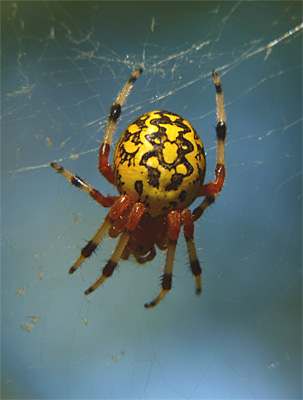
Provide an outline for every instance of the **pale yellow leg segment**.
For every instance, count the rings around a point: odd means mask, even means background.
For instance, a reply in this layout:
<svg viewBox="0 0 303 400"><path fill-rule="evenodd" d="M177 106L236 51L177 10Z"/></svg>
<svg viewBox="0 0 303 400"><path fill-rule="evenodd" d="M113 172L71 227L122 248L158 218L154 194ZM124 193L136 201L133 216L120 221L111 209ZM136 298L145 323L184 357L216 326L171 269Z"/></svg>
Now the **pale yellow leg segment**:
<svg viewBox="0 0 303 400"><path fill-rule="evenodd" d="M120 115L121 109L122 106L130 92L136 80L142 72L142 68L138 68L130 77L127 81L124 87L119 94L113 106L112 106L105 135L104 137L103 144L111 145L112 137L114 133L117 121Z"/></svg>
<svg viewBox="0 0 303 400"><path fill-rule="evenodd" d="M111 207L118 198L117 196L108 196L106 197L102 195L99 191L94 188L88 183L79 177L73 174L69 171L63 167L56 163L51 163L50 165L58 172L71 182L71 184L87 193L96 201L104 207Z"/></svg>
<svg viewBox="0 0 303 400"><path fill-rule="evenodd" d="M124 87L118 96L116 102L112 105L108 119L107 129L105 134L104 139L100 147L99 154L99 171L110 183L115 184L115 178L113 169L110 163L109 164L110 147L112 140L113 135L115 131L116 125L121 113L121 108L127 97L136 80L142 72L142 68L138 68L128 79Z"/></svg>
<svg viewBox="0 0 303 400"><path fill-rule="evenodd" d="M144 304L145 308L149 308L154 306L158 304L165 296L167 293L171 288L172 275L174 259L177 242L173 240L169 239L166 262L163 276L162 281L162 288L159 294L154 300L149 303Z"/></svg>
<svg viewBox="0 0 303 400"><path fill-rule="evenodd" d="M95 189L89 184L75 175L63 167L56 163L51 163L51 166L55 169L67 179L75 186L79 187L82 191L83 190L89 194Z"/></svg>
<svg viewBox="0 0 303 400"><path fill-rule="evenodd" d="M101 277L89 288L85 291L85 295L89 294L99 287L103 282L105 280L112 275L113 272L116 267L118 262L120 259L126 245L127 245L129 238L130 234L127 230L126 232L122 233L120 237L119 241L110 259L107 263L105 267L103 269Z"/></svg>
<svg viewBox="0 0 303 400"><path fill-rule="evenodd" d="M195 246L194 241L193 239L186 239L186 242L189 255L190 263L190 267L193 274L195 278L196 292L197 295L201 294L201 268L198 260Z"/></svg>
<svg viewBox="0 0 303 400"><path fill-rule="evenodd" d="M217 71L213 70L213 78L215 86L216 92L217 114L217 120L218 122L216 127L217 145L217 153L216 176L216 180L208 184L202 186L200 191L199 196L206 196L202 203L193 211L192 215L194 221L201 217L205 209L214 202L216 197L222 189L224 183L225 177L225 142L227 131L226 120L224 106L224 102L222 85Z"/></svg>
<svg viewBox="0 0 303 400"><path fill-rule="evenodd" d="M194 225L192 215L189 210L186 209L182 211L181 216L183 222L184 230L184 236L186 241L190 262L190 266L192 273L195 278L196 284L196 294L201 294L201 275L202 271L198 260L195 246L194 241Z"/></svg>
<svg viewBox="0 0 303 400"><path fill-rule="evenodd" d="M219 122L225 122L226 118L225 116L224 103L222 86L218 73L215 69L213 72L213 78L216 89L216 93L217 113L217 118Z"/></svg>
<svg viewBox="0 0 303 400"><path fill-rule="evenodd" d="M225 165L225 148L226 126L226 119L224 107L224 102L222 85L217 71L213 70L213 78L216 90L217 115L217 119L218 123L216 130L217 130L217 164Z"/></svg>
<svg viewBox="0 0 303 400"><path fill-rule="evenodd" d="M94 236L81 251L81 253L79 257L72 267L70 268L69 272L70 274L74 273L77 268L81 265L81 263L93 253L111 226L111 220L107 217L106 217L103 223L97 232Z"/></svg>

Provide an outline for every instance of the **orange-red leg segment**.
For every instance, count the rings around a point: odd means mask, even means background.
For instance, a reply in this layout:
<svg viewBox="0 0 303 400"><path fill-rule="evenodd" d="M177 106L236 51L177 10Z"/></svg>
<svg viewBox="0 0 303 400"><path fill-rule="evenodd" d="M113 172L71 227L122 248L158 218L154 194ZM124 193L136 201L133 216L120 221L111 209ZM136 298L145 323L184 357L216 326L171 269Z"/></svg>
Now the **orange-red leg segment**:
<svg viewBox="0 0 303 400"><path fill-rule="evenodd" d="M221 191L224 184L225 178L225 166L221 164L217 164L215 173L216 179L215 181L209 183L202 186L199 192L198 197L210 195L215 194L215 195L219 193Z"/></svg>

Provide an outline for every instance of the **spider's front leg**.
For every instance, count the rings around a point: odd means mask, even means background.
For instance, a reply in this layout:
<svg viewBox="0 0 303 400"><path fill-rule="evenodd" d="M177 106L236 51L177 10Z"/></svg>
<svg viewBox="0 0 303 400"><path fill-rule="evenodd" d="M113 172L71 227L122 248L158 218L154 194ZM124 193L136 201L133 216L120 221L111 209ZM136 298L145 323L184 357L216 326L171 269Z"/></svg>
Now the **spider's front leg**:
<svg viewBox="0 0 303 400"><path fill-rule="evenodd" d="M213 78L215 86L216 92L217 114L217 120L218 122L216 127L217 145L217 160L215 174L215 181L209 183L202 186L198 195L198 197L206 196L202 203L193 211L193 220L195 221L201 217L206 208L214 202L216 197L222 189L225 179L225 142L227 130L224 107L224 103L222 85L218 74L214 69L213 74Z"/></svg>
<svg viewBox="0 0 303 400"><path fill-rule="evenodd" d="M110 147L117 122L120 116L121 112L122 106L131 90L136 80L142 72L142 68L138 68L128 79L123 89L119 94L117 99L110 109L110 113L108 119L107 127L103 142L100 147L99 154L99 171L110 183L115 184L114 172L110 163L109 164Z"/></svg>

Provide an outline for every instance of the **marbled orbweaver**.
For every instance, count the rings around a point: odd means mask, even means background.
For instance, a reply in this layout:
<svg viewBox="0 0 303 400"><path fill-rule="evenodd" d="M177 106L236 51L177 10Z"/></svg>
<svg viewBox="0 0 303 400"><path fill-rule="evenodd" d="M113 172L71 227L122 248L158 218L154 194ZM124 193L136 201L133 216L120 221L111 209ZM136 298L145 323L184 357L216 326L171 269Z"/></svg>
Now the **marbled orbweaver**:
<svg viewBox="0 0 303 400"><path fill-rule="evenodd" d="M214 181L204 185L206 162L204 147L197 133L190 123L178 115L167 111L154 111L146 113L134 121L123 133L116 147L113 166L109 163L110 147L121 109L134 83L143 70L139 68L130 76L115 102L111 107L105 136L99 151L99 172L118 189L119 196L104 196L89 184L56 163L50 165L76 186L85 191L96 201L104 207L111 207L101 226L93 237L82 250L79 257L68 272L73 274L86 258L90 257L106 234L112 238L119 237L118 243L111 257L103 269L101 277L85 291L86 296L92 292L109 277L112 275L120 259L126 260L132 254L137 262L143 264L153 259L156 254L155 246L167 251L161 290L156 298L144 306L148 308L154 306L161 300L171 288L174 257L179 234L182 226L189 256L191 272L195 278L197 295L201 293L201 269L197 256L194 241L194 223L213 202L223 186L225 178L225 163L224 158L226 127L222 88L218 73L214 69L213 76L216 92L217 114L217 161ZM188 208L197 197L205 197L200 204L192 213Z"/></svg>

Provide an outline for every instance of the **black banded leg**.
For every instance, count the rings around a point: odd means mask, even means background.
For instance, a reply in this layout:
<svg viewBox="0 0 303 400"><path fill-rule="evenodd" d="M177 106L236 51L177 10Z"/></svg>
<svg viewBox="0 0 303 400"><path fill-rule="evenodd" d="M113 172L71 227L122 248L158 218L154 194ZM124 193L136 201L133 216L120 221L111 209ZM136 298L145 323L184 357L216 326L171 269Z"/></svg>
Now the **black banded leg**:
<svg viewBox="0 0 303 400"><path fill-rule="evenodd" d="M216 94L217 112L217 116L218 122L224 123L226 122L224 106L224 102L222 85L219 76L218 72L214 69L212 72L215 86ZM226 137L222 138L225 139L225 138Z"/></svg>
<svg viewBox="0 0 303 400"><path fill-rule="evenodd" d="M222 85L218 74L216 70L213 70L213 78L215 86L216 93L217 115L217 120L218 122L216 127L217 143L217 166L220 165L225 169L225 142L227 131L226 120L224 106L224 102Z"/></svg>
<svg viewBox="0 0 303 400"><path fill-rule="evenodd" d="M111 207L118 198L117 196L108 196L106 197L102 195L99 191L95 189L89 184L63 167L56 163L53 162L49 164L52 167L59 173L63 175L65 178L69 180L72 185L84 191L89 194L92 198L104 207Z"/></svg>
<svg viewBox="0 0 303 400"><path fill-rule="evenodd" d="M70 274L74 273L76 269L80 266L85 259L91 256L91 255L96 249L99 244L105 235L110 229L114 221L120 218L125 210L127 208L131 201L127 196L122 195L118 199L114 204L109 212L105 218L101 226L97 232L94 236L81 251L80 256L74 264L69 271Z"/></svg>
<svg viewBox="0 0 303 400"><path fill-rule="evenodd" d="M114 104L112 105L108 119L107 129L105 134L103 143L111 144L113 134L115 130L116 124L120 116L122 107L133 86L135 82L142 72L143 70L142 68L138 68L128 79L125 85L119 94Z"/></svg>
<svg viewBox="0 0 303 400"><path fill-rule="evenodd" d="M99 287L107 278L111 276L119 261L126 245L127 245L129 238L130 235L128 231L125 231L125 232L121 234L119 241L110 259L107 263L105 267L103 269L101 277L91 286L85 291L85 295L87 295L91 293Z"/></svg>
<svg viewBox="0 0 303 400"><path fill-rule="evenodd" d="M202 272L200 264L198 260L195 246L194 241L194 225L192 217L190 210L187 209L182 211L181 217L183 222L184 228L184 235L189 255L191 272L195 278L196 289L196 293L198 296L201 292L201 276Z"/></svg>
<svg viewBox="0 0 303 400"><path fill-rule="evenodd" d="M92 292L102 284L107 278L111 276L119 261L121 257L127 253L124 252L128 249L126 247L128 243L130 236L131 232L135 229L139 222L141 217L145 210L145 206L141 203L136 203L132 204L132 208L127 218L126 226L126 230L122 233L120 237L117 245L110 259L106 265L103 269L101 277L89 288L85 292L86 296ZM109 214L112 218L117 219L123 214L123 209L127 208L128 201L129 199L125 196L120 196L120 202L115 203L111 210Z"/></svg>
<svg viewBox="0 0 303 400"><path fill-rule="evenodd" d="M215 86L216 93L217 115L217 124L216 128L217 144L217 157L215 174L216 178L215 181L209 183L202 186L198 196L205 197L203 201L193 212L192 216L194 221L201 217L207 207L214 203L216 197L222 189L225 181L225 141L227 133L226 119L225 118L224 102L222 85L218 74L216 70L213 70L213 78Z"/></svg>
<svg viewBox="0 0 303 400"><path fill-rule="evenodd" d="M166 262L164 270L164 273L162 277L162 285L161 290L157 297L152 301L149 303L147 303L143 306L146 308L154 307L156 305L164 298L167 293L171 288L172 278L173 265L176 246L177 242L170 239L168 244Z"/></svg>
<svg viewBox="0 0 303 400"><path fill-rule="evenodd" d="M86 246L82 249L79 257L72 267L70 268L69 273L70 274L74 273L76 270L82 263L86 258L90 257L93 252L94 252L101 241L110 228L112 223L112 222L108 216L107 216L99 229L92 239L88 242Z"/></svg>
<svg viewBox="0 0 303 400"><path fill-rule="evenodd" d="M195 221L201 217L206 209L208 207L214 203L215 201L215 196L213 195L207 195L202 202L192 213L192 217L193 221Z"/></svg>
<svg viewBox="0 0 303 400"><path fill-rule="evenodd" d="M146 308L154 307L156 305L164 298L167 293L171 288L173 267L176 247L180 230L181 224L180 215L178 211L172 211L168 214L169 230L169 238L167 250L166 262L164 270L164 273L162 277L162 287L160 292L158 296L154 300L149 303L147 303L143 306Z"/></svg>
<svg viewBox="0 0 303 400"><path fill-rule="evenodd" d="M111 107L108 119L107 127L105 135L99 151L99 165L98 167L100 172L110 183L114 184L115 177L114 176L114 172L110 163L109 164L110 147L112 140L113 135L115 131L118 120L121 114L122 107L134 84L137 79L142 72L142 68L138 68L128 79L125 85L119 94L115 102Z"/></svg>

